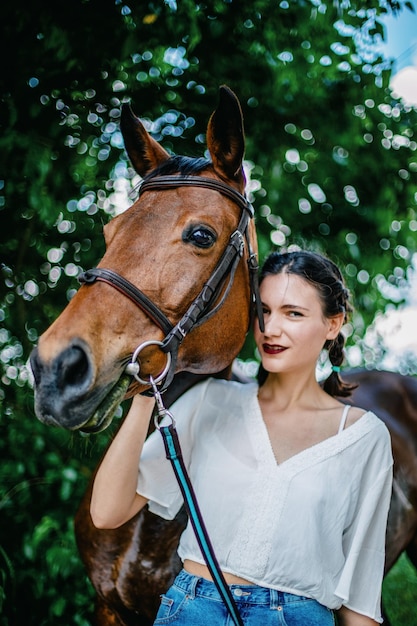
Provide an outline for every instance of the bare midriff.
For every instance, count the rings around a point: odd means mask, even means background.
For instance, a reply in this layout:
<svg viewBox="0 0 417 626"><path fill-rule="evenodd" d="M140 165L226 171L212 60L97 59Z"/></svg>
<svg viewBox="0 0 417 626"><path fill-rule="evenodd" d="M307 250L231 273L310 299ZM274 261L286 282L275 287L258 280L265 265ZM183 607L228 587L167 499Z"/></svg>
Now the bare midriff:
<svg viewBox="0 0 417 626"><path fill-rule="evenodd" d="M186 571L191 574L198 577L204 578L211 581L213 580L211 575L207 566L187 559L184 562L183 566ZM224 577L228 585L234 584L249 585L255 584L245 579L239 577L229 573L223 572Z"/></svg>

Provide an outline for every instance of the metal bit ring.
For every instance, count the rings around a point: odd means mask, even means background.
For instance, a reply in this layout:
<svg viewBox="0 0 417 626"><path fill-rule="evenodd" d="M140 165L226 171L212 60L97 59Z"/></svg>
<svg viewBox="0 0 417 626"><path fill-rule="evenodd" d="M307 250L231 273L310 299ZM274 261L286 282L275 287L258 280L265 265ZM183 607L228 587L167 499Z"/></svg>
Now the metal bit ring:
<svg viewBox="0 0 417 626"><path fill-rule="evenodd" d="M163 345L161 341L155 340L149 340L139 345L134 352L132 356L131 362L128 364L127 369L128 373L132 374L135 379L140 383L146 385L151 384L151 378L154 384L158 384L164 380L168 373L170 369L171 363L171 356L170 351L166 353L167 362L164 368L159 375L155 377L150 377L147 381L139 376L140 368L140 362L138 362L138 357L141 351L146 347L151 345L155 345L159 346Z"/></svg>

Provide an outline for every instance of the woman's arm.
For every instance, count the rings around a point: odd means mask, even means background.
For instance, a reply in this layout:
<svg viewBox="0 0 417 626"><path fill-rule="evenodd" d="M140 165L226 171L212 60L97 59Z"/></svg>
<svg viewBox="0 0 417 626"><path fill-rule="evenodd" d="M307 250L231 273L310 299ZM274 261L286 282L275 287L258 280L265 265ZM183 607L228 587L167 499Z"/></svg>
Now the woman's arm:
<svg viewBox="0 0 417 626"><path fill-rule="evenodd" d="M338 626L379 626L376 621L368 617L362 615L351 610L344 606L342 606L337 612L337 620Z"/></svg>
<svg viewBox="0 0 417 626"><path fill-rule="evenodd" d="M134 516L148 501L136 492L140 456L147 433L154 406L154 399L145 396L137 395L133 400L131 407L114 439L107 451L100 465L94 480L90 509L92 520L96 528L109 529L119 527Z"/></svg>

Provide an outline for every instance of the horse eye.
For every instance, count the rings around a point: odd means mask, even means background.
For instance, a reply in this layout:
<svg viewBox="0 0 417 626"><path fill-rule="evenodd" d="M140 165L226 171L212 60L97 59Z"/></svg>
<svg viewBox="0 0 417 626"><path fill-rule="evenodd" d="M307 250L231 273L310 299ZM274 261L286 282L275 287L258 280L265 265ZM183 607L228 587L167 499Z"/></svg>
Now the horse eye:
<svg viewBox="0 0 417 626"><path fill-rule="evenodd" d="M183 240L196 246L202 248L208 248L214 245L216 240L216 236L211 230L206 227L200 226L194 226L186 231L183 235Z"/></svg>

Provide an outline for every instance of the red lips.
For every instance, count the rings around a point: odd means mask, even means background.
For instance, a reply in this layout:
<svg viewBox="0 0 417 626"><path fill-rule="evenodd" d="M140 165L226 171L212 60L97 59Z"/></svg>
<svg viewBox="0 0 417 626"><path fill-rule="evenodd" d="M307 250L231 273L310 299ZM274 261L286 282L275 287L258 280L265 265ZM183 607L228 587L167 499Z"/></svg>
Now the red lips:
<svg viewBox="0 0 417 626"><path fill-rule="evenodd" d="M283 346L277 345L273 345L264 343L262 346L264 353L267 354L272 355L279 354L286 350L287 348Z"/></svg>

